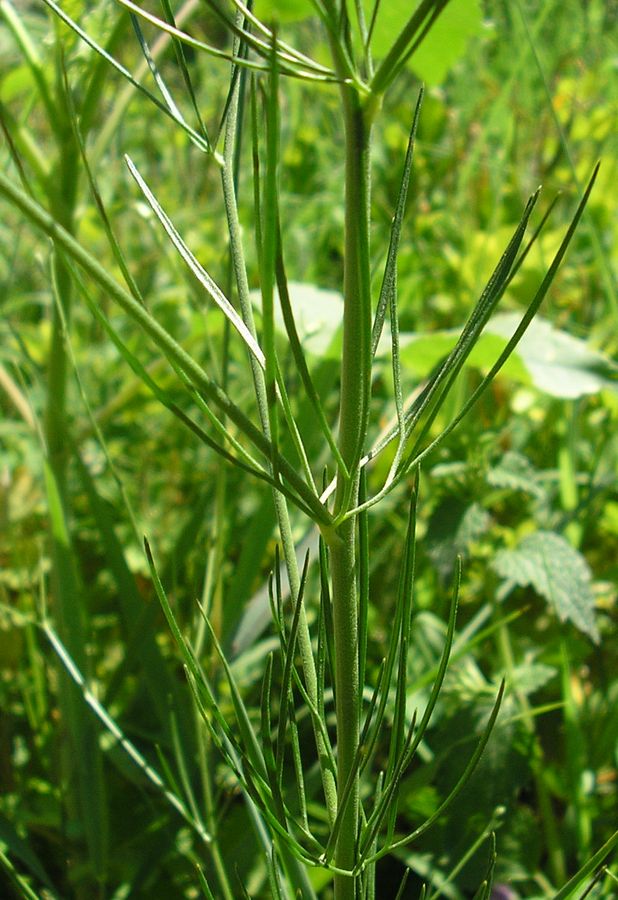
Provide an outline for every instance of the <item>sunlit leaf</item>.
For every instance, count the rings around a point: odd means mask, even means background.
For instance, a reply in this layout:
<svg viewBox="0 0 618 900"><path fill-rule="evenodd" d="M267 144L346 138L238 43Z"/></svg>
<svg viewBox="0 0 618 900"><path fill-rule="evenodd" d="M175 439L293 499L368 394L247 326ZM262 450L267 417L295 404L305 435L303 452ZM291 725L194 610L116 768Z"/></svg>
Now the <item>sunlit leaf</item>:
<svg viewBox="0 0 618 900"><path fill-rule="evenodd" d="M598 351L590 349L585 342L553 327L550 323L537 317L531 324L521 341L516 352L526 368L534 385L539 389L551 395L564 398L574 398L587 394L596 393L606 387L618 389L618 366ZM494 316L488 327L491 333L507 338L514 332L520 316L511 312Z"/></svg>
<svg viewBox="0 0 618 900"><path fill-rule="evenodd" d="M314 8L309 0L256 0L254 7L254 11L257 17L266 23L275 22L282 22L299 21L307 18L314 14Z"/></svg>
<svg viewBox="0 0 618 900"><path fill-rule="evenodd" d="M554 532L538 531L525 537L516 549L499 551L492 564L494 569L506 582L504 589L515 586L532 586L536 592L550 602L561 621L570 621L581 631L589 636L595 643L599 643L599 635L594 616L594 598L591 587L591 573L585 558L567 542L565 538Z"/></svg>
<svg viewBox="0 0 618 900"><path fill-rule="evenodd" d="M518 346L502 369L501 374L521 383L532 385L549 395L566 399L572 399L588 394L596 393L605 388L618 390L618 366L603 354L590 348L584 341L555 328L548 322L537 316L529 326ZM453 348L459 335L458 330L446 330L438 332L421 334L404 334L400 335L402 366L418 376L424 376ZM489 369L516 329L520 319L518 313L504 313L493 316L465 363L483 371ZM384 337L378 348L378 356L388 352Z"/></svg>
<svg viewBox="0 0 618 900"><path fill-rule="evenodd" d="M471 37L480 32L482 27L481 11L477 0L451 0L433 25L428 35L409 60L409 67L428 85L436 85L441 83L454 64L463 54ZM393 45L395 39L409 18L416 4L412 4L407 0L383 0L377 17L371 42L372 52L378 59L384 57ZM370 15L374 0L365 0L366 12Z"/></svg>

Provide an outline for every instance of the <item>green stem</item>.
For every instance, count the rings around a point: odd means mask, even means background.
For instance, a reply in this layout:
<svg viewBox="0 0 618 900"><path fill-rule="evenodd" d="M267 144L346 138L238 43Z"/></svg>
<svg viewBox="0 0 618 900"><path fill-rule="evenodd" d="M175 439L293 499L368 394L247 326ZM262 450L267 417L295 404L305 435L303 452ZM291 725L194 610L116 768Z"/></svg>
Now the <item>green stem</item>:
<svg viewBox="0 0 618 900"><path fill-rule="evenodd" d="M233 162L236 145L236 133L238 118L239 88L237 88L231 102L226 125L222 179L232 258L243 320L255 337L256 333L249 290L233 173ZM279 490L272 490L276 515L292 598L297 598L301 581L289 512L285 497ZM318 709L318 682L310 632L304 604L300 612L298 635L298 646L302 664L306 690L313 708ZM315 741L320 762L321 775L327 811L331 825L336 815L336 793L335 776L330 763L330 755L321 731L313 721ZM270 427L266 383L264 373L254 357L250 355L254 387L262 430L266 439L270 442Z"/></svg>
<svg viewBox="0 0 618 900"><path fill-rule="evenodd" d="M335 516L342 516L358 502L360 464L367 427L371 378L371 313L369 247L370 156L371 123L354 88L343 86L342 91L345 120L346 159L344 305L343 342L341 376L339 448L349 474L348 479L340 467L335 502ZM340 801L353 767L360 737L361 688L359 670L359 597L357 575L358 550L356 516L342 523L327 539L331 556L333 625L335 656L335 688L337 731L337 775L338 797ZM355 867L357 835L360 813L360 784L356 776L342 819L334 861L339 869L350 870ZM356 893L356 878L335 874L335 900L353 900Z"/></svg>
<svg viewBox="0 0 618 900"><path fill-rule="evenodd" d="M71 447L71 428L67 407L67 380L70 366L64 337L70 321L73 286L71 274L58 245L54 242L52 270L54 296L47 376L47 394L44 418L44 432L46 448L46 478L49 512L52 561L53 610L59 636L80 668L86 672L86 635L81 580L69 525L70 498L67 483L67 469ZM78 819L84 834L89 868L94 873L84 875L75 886L76 898L102 896L106 876L108 835L102 762L96 730L85 709L81 695L66 672L61 668L59 682L59 703L65 732L60 754L63 777L67 785L66 800L68 815ZM56 116L57 160L51 175L49 199L53 217L69 235L73 235L79 171L79 153L63 106L62 113ZM76 767L76 756L81 760Z"/></svg>

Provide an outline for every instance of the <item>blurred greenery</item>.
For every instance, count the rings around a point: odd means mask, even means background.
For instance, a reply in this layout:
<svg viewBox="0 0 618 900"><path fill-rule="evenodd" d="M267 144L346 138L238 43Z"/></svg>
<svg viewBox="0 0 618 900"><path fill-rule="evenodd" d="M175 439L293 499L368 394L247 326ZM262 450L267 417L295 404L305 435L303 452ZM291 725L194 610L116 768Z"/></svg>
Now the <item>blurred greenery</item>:
<svg viewBox="0 0 618 900"><path fill-rule="evenodd" d="M517 356L449 441L427 460L421 477L413 645L408 676L410 707L423 709L443 646L455 559L461 553L464 566L454 657L420 759L403 780L397 830L406 835L440 806L486 721L503 674L509 689L496 729L473 780L433 831L378 864L379 898L394 897L406 865L412 869L405 896L417 896L424 880L430 897L470 898L487 870L490 831L497 833L496 898L550 897L609 838L616 827L618 764L618 403L617 356L618 8L614 0L454 0L450 18L387 96L375 141L372 259L378 289L419 76L427 81L399 268L399 295L405 387L409 394L449 348L522 211L526 196L542 182L541 212L560 193L552 218L502 300L502 315L522 313L564 231L580 189L600 157L600 175L584 218L536 327L537 348ZM76 289L66 342L71 360L66 435L68 516L85 638L83 654L90 689L184 807L220 835L220 853L240 897L242 881L251 897L270 897L265 863L231 773L216 755L195 745L192 705L179 656L160 612L141 543L143 533L155 548L163 583L192 644L204 647L198 599L208 605L250 707L257 715L264 662L274 643L263 589L275 562L275 529L269 489L222 464L144 389ZM52 310L49 248L4 201L0 209L0 560L0 848L12 862L0 871L1 896L77 897L199 897L196 865L216 884L216 862L197 832L91 712L101 753L110 841L102 871L93 872L83 848L90 840L84 818L63 803L71 774L62 763L59 660L39 623L55 607L42 441ZM184 134L109 68L101 68L100 101L92 110L84 102L96 64L92 52L35 0L15 3L39 68L19 45L7 0L0 0L0 166L50 206L57 198L66 123L49 121L36 83L39 70L60 98L63 83L54 34L60 35L69 84L88 127L87 154L115 233L148 308L207 369L218 373L225 323L175 257L124 165L125 152L146 176L185 242L218 284L227 286L230 274L218 173ZM335 88L286 81L282 95L282 216L288 277L301 286L291 298L307 319L304 334L314 379L331 419L337 410L337 296L342 278L343 165ZM368 685L373 683L391 624L407 510L404 484L369 516L372 555ZM129 18L106 0L61 4L134 72L142 58ZM111 273L121 278L83 169L76 166L74 232ZM128 347L178 406L187 409L188 397L141 333L88 284ZM202 119L216 133L226 97L227 64L186 52ZM504 343L498 321L476 351L434 427L436 433L456 412ZM388 358L380 354L374 370L372 437L390 420L393 407ZM241 345L229 339L228 390L249 415L254 415ZM159 54L160 69L188 120L192 112L171 44ZM319 60L315 23L289 2L289 33ZM194 4L188 19L191 35L217 45L225 39L213 14ZM301 394L294 411L315 459L323 445L310 406ZM252 216L251 147L244 146L238 193L245 222ZM616 897L618 872L615 863L587 896ZM369 471L369 483L382 484L392 457L386 451ZM388 24L396 0L382 0L375 39ZM299 515L293 522L296 540L312 539ZM257 256L249 246L249 269L257 286ZM291 358L283 358L286 378L298 381ZM201 796L207 766L213 797ZM232 706L223 680L219 701ZM307 596L319 594L314 572ZM217 681L217 663L203 654ZM307 759L308 783L318 778Z"/></svg>

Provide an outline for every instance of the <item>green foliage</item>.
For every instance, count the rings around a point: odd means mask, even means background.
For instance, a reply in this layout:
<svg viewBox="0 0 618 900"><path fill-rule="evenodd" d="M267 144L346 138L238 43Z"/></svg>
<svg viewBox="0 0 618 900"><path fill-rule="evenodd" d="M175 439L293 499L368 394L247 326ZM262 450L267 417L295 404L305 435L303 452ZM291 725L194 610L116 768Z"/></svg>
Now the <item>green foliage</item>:
<svg viewBox="0 0 618 900"><path fill-rule="evenodd" d="M471 39L479 34L482 26L481 9L477 0L451 0L432 28L427 38L410 59L409 66L420 79L430 86L440 85L451 68L464 54ZM405 24L409 11L409 5L403 0L392 0L388 3L380 3L375 21L371 43L371 49L377 59L384 57L392 45L393 37ZM368 18L372 15L374 4L365 0L365 11Z"/></svg>
<svg viewBox="0 0 618 900"><path fill-rule="evenodd" d="M253 10L264 26L242 19L242 3L122 4L0 1L0 281L1 287L0 422L0 773L0 894L21 897L348 897L355 888L361 897L612 897L615 892L618 693L616 642L618 407L616 395L616 92L612 63L615 11L602 0L484 5L471 0L359 3L259 0ZM358 154L370 155L372 196ZM603 159L592 194L585 188L599 156Z"/></svg>
<svg viewBox="0 0 618 900"><path fill-rule="evenodd" d="M591 590L591 572L584 558L560 535L553 532L539 531L525 537L515 549L499 551L493 562L493 566L504 582L499 593L504 597L515 585L523 587L532 585L537 593L550 601L561 621L570 621L598 644L600 637L594 618L594 597Z"/></svg>

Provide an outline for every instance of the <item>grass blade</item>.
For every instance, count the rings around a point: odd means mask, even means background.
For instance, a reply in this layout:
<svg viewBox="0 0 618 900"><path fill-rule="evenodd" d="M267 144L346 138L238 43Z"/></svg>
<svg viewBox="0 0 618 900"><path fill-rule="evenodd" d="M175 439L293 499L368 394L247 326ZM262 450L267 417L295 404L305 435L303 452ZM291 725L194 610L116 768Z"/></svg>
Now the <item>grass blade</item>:
<svg viewBox="0 0 618 900"><path fill-rule="evenodd" d="M434 677L430 696L424 713L415 736L409 748L405 766L409 765L415 752L424 736L440 693L448 665L452 646L457 615L462 566L461 557L458 557L453 594L449 615L446 638L439 665Z"/></svg>

